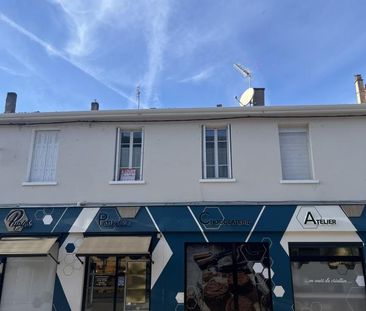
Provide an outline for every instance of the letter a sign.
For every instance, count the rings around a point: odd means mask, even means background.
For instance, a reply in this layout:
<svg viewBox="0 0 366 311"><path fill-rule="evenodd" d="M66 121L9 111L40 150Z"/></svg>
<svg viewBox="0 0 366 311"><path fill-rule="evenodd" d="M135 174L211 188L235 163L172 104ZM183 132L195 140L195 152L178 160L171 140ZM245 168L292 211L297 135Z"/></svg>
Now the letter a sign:
<svg viewBox="0 0 366 311"><path fill-rule="evenodd" d="M306 216L304 224L307 225L309 221L310 222L313 223L315 226L317 223L314 218L311 212L309 211L308 211Z"/></svg>

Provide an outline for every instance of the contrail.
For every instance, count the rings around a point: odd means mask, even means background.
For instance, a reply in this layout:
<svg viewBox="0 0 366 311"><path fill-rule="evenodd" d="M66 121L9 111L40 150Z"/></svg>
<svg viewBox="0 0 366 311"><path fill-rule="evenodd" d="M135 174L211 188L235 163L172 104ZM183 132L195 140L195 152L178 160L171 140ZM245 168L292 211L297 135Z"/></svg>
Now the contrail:
<svg viewBox="0 0 366 311"><path fill-rule="evenodd" d="M135 103L135 100L128 95L107 82L105 80L95 76L93 73L79 65L78 63L69 58L64 54L60 51L53 47L52 45L41 39L18 24L0 12L0 20L2 21L11 27L31 40L36 43L43 47L49 54L55 55L67 62L106 87L115 92L126 99L131 103Z"/></svg>
<svg viewBox="0 0 366 311"><path fill-rule="evenodd" d="M163 62L164 54L168 40L167 33L168 21L170 10L169 2L165 1L160 3L158 14L151 10L147 10L151 15L149 20L151 20L151 25L147 31L148 35L147 43L149 52L148 61L148 70L144 77L145 91L146 97L146 102L151 102L157 78L159 74L163 68Z"/></svg>

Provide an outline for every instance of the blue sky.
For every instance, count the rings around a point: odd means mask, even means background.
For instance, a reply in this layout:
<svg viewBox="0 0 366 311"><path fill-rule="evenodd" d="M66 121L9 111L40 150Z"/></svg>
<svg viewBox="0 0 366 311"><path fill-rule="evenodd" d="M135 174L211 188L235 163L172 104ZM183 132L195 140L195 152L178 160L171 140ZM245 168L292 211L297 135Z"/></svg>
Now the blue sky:
<svg viewBox="0 0 366 311"><path fill-rule="evenodd" d="M146 108L191 107L238 106L234 96L239 96L248 86L248 82L233 67L233 63L239 63L253 71L253 87L266 87L266 105L332 104L355 103L354 74L361 73L366 78L366 17L366 0L224 0L161 0L157 1L131 0L1 0L0 5L0 95L4 100L8 91L18 92L17 111L46 111L89 110L91 100L98 99L102 109L123 109L136 107L136 86L141 85L141 106Z"/></svg>

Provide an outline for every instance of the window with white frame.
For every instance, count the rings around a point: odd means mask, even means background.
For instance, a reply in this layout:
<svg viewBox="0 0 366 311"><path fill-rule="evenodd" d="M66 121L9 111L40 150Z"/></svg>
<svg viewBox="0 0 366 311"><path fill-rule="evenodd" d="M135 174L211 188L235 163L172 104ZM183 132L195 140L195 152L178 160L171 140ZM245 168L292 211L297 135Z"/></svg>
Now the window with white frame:
<svg viewBox="0 0 366 311"><path fill-rule="evenodd" d="M282 170L282 176L283 180L309 180L313 179L312 173L309 140L308 126L302 127L279 127L279 134L280 150Z"/></svg>
<svg viewBox="0 0 366 311"><path fill-rule="evenodd" d="M118 129L116 160L115 181L135 181L142 180L142 168L143 146L143 134L142 130L130 130Z"/></svg>
<svg viewBox="0 0 366 311"><path fill-rule="evenodd" d="M56 182L56 170L58 154L59 142L59 130L36 130L34 136L34 140L31 161L29 176L29 182Z"/></svg>
<svg viewBox="0 0 366 311"><path fill-rule="evenodd" d="M232 178L231 174L230 135L230 125L222 127L213 127L203 126L203 179L209 179Z"/></svg>

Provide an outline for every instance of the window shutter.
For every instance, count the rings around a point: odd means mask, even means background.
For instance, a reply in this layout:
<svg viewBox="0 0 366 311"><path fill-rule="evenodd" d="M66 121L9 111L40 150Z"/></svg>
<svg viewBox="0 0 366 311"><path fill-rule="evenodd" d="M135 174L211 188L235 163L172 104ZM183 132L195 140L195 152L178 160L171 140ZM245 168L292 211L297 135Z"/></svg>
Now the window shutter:
<svg viewBox="0 0 366 311"><path fill-rule="evenodd" d="M56 181L56 167L58 152L58 131L36 131L35 137L33 151L30 174L30 182L39 182Z"/></svg>
<svg viewBox="0 0 366 311"><path fill-rule="evenodd" d="M308 133L306 129L299 129L291 131L289 128L288 130L280 131L279 135L280 141L280 145L281 159L283 179L288 180L307 180L312 179L311 172L309 152L308 139Z"/></svg>

